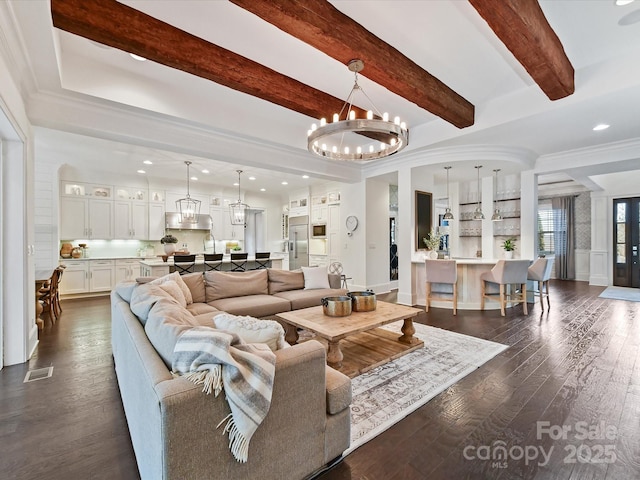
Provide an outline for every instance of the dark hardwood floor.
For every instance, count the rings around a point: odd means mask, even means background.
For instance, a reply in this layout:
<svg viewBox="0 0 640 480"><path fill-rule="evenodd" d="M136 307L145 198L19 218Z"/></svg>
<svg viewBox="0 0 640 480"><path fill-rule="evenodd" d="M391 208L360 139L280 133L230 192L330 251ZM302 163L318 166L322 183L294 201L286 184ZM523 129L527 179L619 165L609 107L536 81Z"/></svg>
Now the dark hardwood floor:
<svg viewBox="0 0 640 480"><path fill-rule="evenodd" d="M597 298L603 287L589 287L585 282L552 282L550 311L541 312L539 303L529 305L529 315L523 316L521 307L510 308L505 318L496 311L479 312L459 311L455 318L449 310L435 309L418 317L422 323L507 344L510 348L344 459L341 463L319 477L323 480L350 479L386 480L487 478L586 479L640 479L640 303ZM138 475L111 359L109 299L104 298L63 301L64 313L56 325L44 327L37 352L28 364L3 368L0 376L0 479L137 479ZM54 365L53 377L23 384L26 371ZM393 301L396 297L391 293L379 299Z"/></svg>

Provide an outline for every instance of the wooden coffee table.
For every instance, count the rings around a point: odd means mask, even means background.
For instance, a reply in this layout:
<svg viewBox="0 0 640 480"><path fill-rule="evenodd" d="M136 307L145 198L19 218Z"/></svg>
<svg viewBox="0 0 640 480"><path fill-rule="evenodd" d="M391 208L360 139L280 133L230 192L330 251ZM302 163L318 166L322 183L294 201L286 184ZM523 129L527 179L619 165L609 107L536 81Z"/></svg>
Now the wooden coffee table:
<svg viewBox="0 0 640 480"><path fill-rule="evenodd" d="M327 344L327 364L352 377L406 354L423 346L425 342L414 336L415 331L413 320L421 310L403 305L378 301L376 310L368 312L355 312L345 317L332 317L324 315L322 305L276 315L287 324L286 339L291 345L299 341L297 326L316 334L317 339ZM403 319L402 334L399 338L396 333L377 327Z"/></svg>

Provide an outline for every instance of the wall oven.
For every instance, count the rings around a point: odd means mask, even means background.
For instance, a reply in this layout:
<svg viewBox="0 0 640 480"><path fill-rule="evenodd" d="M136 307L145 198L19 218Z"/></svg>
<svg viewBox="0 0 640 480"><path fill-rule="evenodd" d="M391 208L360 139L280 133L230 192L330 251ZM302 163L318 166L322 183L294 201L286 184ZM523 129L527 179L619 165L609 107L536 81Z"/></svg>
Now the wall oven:
<svg viewBox="0 0 640 480"><path fill-rule="evenodd" d="M311 237L314 238L320 239L322 238L326 238L326 223L314 223L311 227Z"/></svg>

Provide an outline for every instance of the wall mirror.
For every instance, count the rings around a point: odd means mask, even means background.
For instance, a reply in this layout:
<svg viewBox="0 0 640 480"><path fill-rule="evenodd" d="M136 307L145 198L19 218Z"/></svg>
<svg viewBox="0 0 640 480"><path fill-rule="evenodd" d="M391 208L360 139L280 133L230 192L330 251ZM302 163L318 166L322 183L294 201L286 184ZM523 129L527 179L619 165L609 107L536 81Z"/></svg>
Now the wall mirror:
<svg viewBox="0 0 640 480"><path fill-rule="evenodd" d="M415 190L415 230L416 234L415 249L420 250L425 249L426 247L422 239L428 236L432 227L432 193L419 191Z"/></svg>

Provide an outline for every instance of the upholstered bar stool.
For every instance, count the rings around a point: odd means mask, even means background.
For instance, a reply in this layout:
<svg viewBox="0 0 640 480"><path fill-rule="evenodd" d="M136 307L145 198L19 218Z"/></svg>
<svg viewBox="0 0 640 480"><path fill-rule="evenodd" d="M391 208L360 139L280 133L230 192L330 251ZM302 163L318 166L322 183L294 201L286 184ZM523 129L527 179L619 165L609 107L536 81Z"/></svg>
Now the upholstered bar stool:
<svg viewBox="0 0 640 480"><path fill-rule="evenodd" d="M534 296L539 296L542 310L544 312L544 307L543 298L546 297L547 299L548 308L550 309L549 289L549 282L553 265L553 261L551 259L543 258L538 258L528 269L528 273L527 280L538 282L538 292L533 291ZM546 287L546 291L545 293L544 287Z"/></svg>
<svg viewBox="0 0 640 480"><path fill-rule="evenodd" d="M223 254L204 254L204 263L205 271L220 271L222 266Z"/></svg>
<svg viewBox="0 0 640 480"><path fill-rule="evenodd" d="M426 305L425 310L428 312L432 300L451 301L453 304L453 315L457 315L457 266L455 260L437 260L425 259L426 283ZM439 284L448 284L452 285L453 292L451 297L445 297L441 296L435 297L432 294L432 283Z"/></svg>
<svg viewBox="0 0 640 480"><path fill-rule="evenodd" d="M481 287L482 291L481 305L481 309L484 310L485 304L485 298L500 301L501 315L505 316L506 302L517 303L522 303L524 314L528 314L526 292L528 269L530 262L529 260L499 260L491 271L481 274L480 278L482 283ZM487 283L499 285L499 293L487 293ZM507 293L507 285L514 287Z"/></svg>
<svg viewBox="0 0 640 480"><path fill-rule="evenodd" d="M191 254L187 255L174 255L174 262L175 270L181 275L194 272L195 270L195 254Z"/></svg>
<svg viewBox="0 0 640 480"><path fill-rule="evenodd" d="M246 269L248 254L246 253L230 253L231 267L231 271L245 271Z"/></svg>

